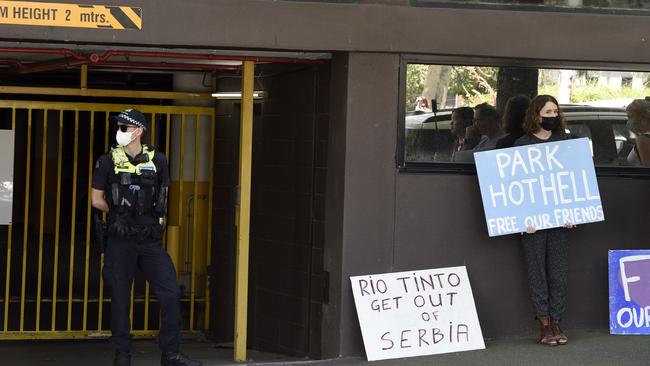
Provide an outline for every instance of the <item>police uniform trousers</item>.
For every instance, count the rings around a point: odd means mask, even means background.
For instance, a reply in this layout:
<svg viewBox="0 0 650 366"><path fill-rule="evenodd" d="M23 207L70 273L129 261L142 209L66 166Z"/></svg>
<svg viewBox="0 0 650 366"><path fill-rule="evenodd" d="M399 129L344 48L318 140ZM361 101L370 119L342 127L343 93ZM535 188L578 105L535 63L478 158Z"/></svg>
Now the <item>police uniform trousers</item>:
<svg viewBox="0 0 650 366"><path fill-rule="evenodd" d="M111 292L111 328L112 334L109 341L116 350L130 352L131 348L130 320L131 286L137 268L143 273L157 297L161 308L162 323L159 335L159 345L162 352L178 352L180 343L180 292L176 278L176 272L170 257L163 248L160 240L148 239L141 241L134 239L123 239L109 235L105 251L103 276Z"/></svg>
<svg viewBox="0 0 650 366"><path fill-rule="evenodd" d="M568 280L568 255L569 249L568 230L564 228L554 228L552 229L540 230L532 234L523 233L522 238L522 245L527 269L528 283L531 298L536 318L542 316L549 316L560 321L566 308Z"/></svg>

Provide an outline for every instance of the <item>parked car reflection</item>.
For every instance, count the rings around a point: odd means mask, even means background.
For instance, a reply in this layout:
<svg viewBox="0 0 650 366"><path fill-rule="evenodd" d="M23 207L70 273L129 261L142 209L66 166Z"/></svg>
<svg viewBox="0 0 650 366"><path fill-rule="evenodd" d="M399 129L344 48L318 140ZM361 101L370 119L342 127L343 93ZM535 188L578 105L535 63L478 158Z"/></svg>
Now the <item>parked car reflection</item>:
<svg viewBox="0 0 650 366"><path fill-rule="evenodd" d="M577 137L585 137L590 138L595 164L601 166L630 166L635 164L628 161L628 157L633 150L635 140L635 136L629 132L626 126L627 116L624 108L599 107L583 105L561 105L568 127L568 132ZM405 120L405 161L410 162L450 162L453 142L455 138L450 132L451 109L444 109L435 113L425 113L406 115Z"/></svg>

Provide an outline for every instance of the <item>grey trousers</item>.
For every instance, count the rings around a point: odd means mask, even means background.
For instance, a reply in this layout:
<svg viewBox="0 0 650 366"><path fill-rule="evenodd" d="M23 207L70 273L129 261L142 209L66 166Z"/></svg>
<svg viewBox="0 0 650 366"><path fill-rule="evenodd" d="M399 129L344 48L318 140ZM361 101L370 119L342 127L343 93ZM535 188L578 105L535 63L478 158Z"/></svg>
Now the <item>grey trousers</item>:
<svg viewBox="0 0 650 366"><path fill-rule="evenodd" d="M540 316L550 316L554 319L560 320L566 308L567 291L568 283L568 253L569 249L568 230L564 228L553 228L555 229L540 230L533 234L522 234L522 244L527 269L528 283L531 298L536 318Z"/></svg>

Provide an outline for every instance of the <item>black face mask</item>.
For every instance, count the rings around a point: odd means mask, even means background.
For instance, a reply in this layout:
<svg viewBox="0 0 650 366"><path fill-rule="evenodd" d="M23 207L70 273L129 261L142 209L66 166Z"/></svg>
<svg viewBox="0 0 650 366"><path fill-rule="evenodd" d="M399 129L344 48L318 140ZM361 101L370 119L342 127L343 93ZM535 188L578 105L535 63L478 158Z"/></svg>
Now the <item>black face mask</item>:
<svg viewBox="0 0 650 366"><path fill-rule="evenodd" d="M545 130L549 131L553 131L554 130L559 126L560 122L560 119L557 115L556 117L542 117L541 127Z"/></svg>

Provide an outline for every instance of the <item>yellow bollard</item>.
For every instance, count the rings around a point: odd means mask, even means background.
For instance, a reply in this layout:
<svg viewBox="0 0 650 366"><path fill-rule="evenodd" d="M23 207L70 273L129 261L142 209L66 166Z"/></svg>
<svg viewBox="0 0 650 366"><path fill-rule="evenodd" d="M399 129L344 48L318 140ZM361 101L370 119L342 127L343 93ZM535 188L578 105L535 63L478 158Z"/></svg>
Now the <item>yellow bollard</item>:
<svg viewBox="0 0 650 366"><path fill-rule="evenodd" d="M180 226L167 226L167 251L171 258L175 268L178 273L179 266L180 244Z"/></svg>

